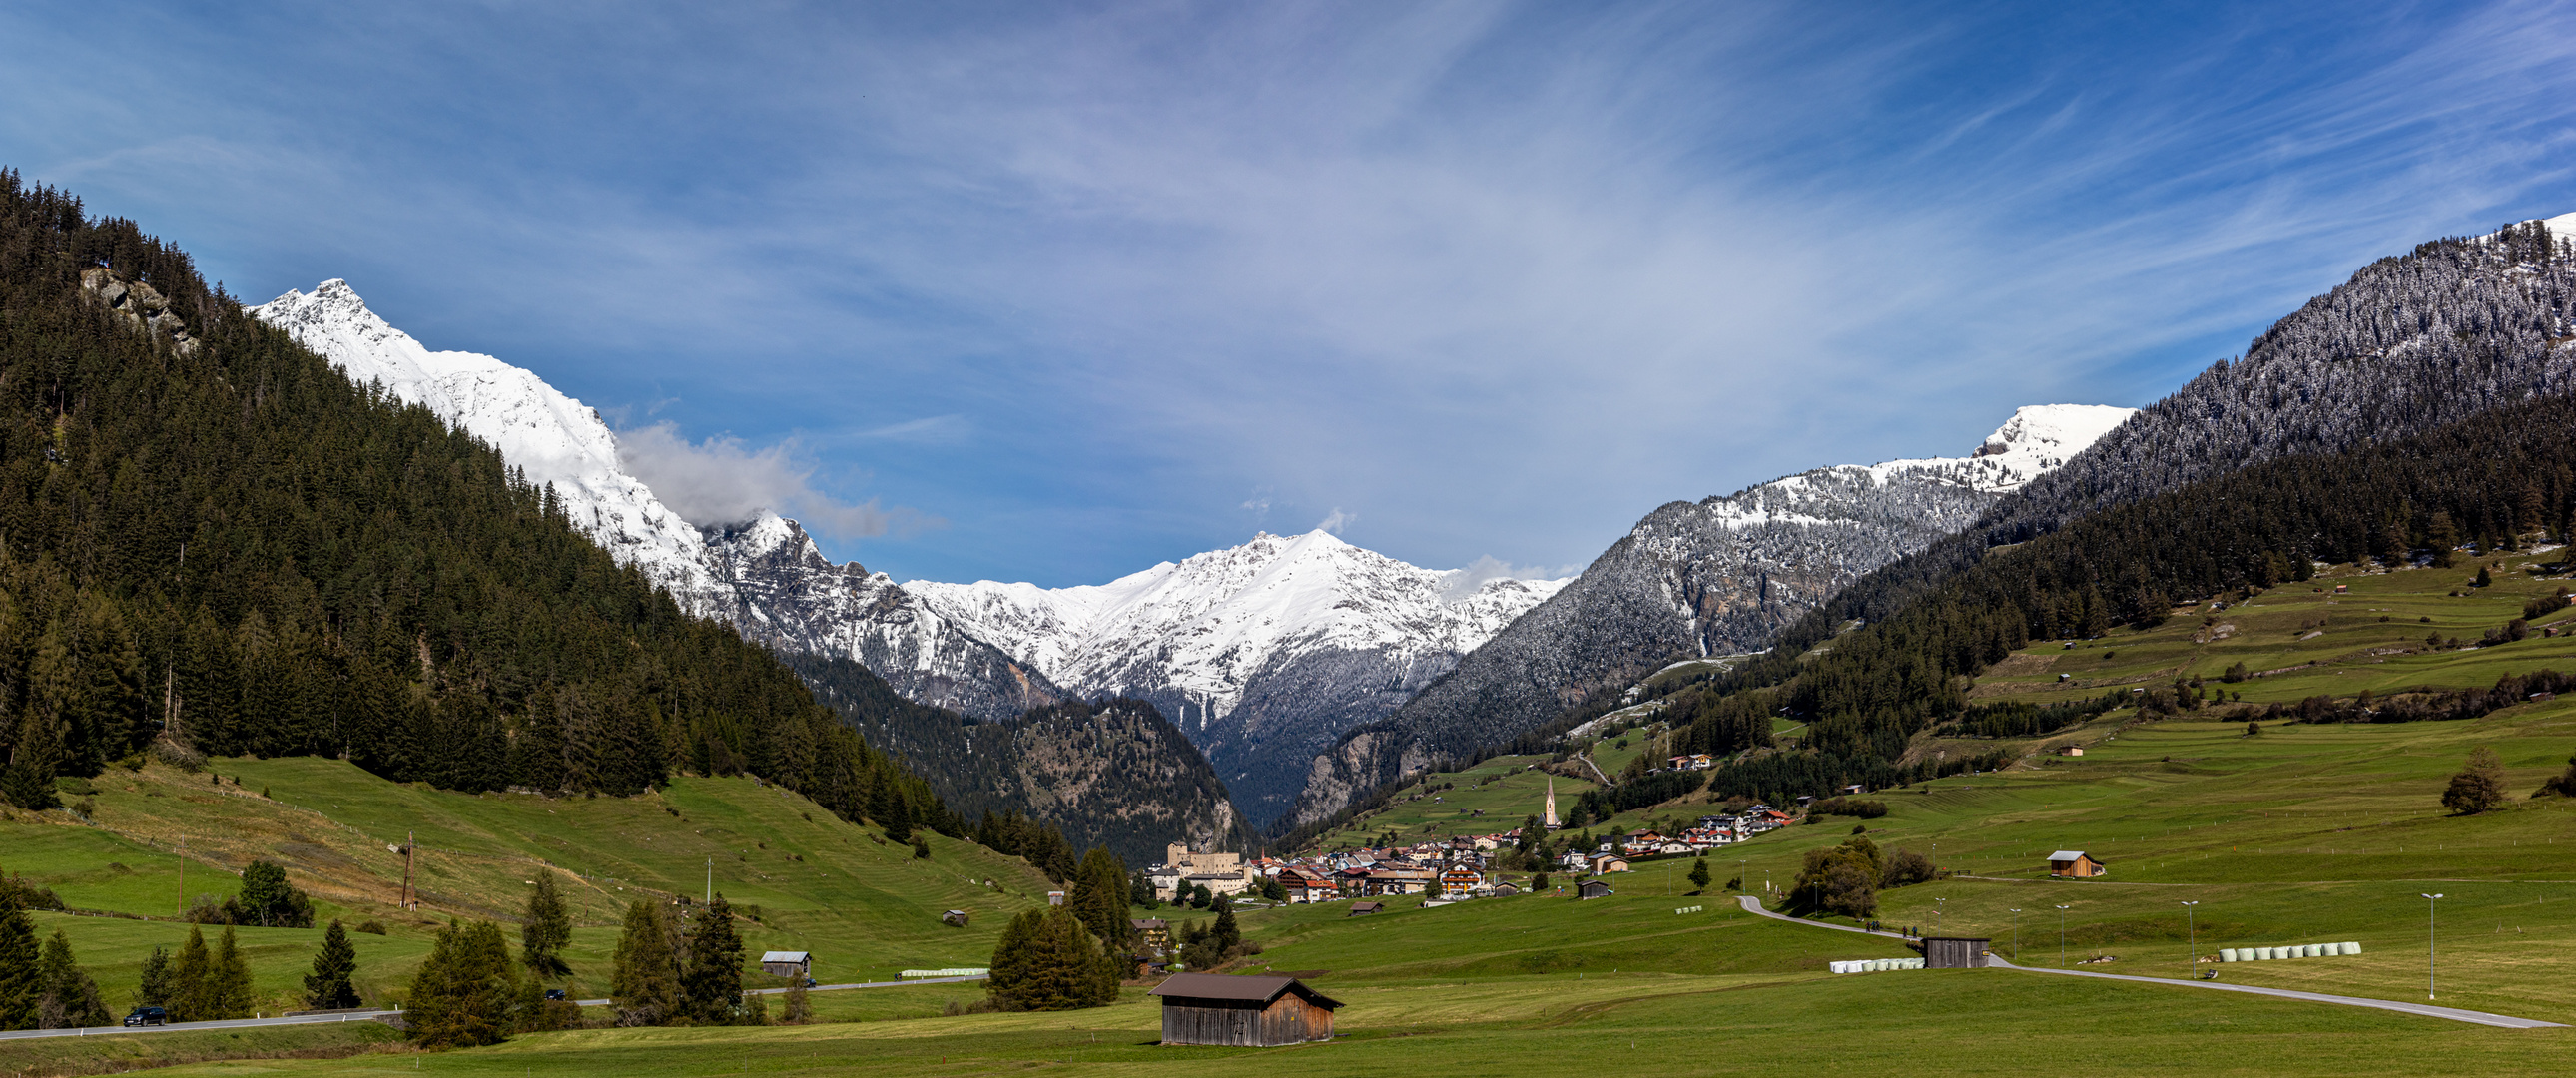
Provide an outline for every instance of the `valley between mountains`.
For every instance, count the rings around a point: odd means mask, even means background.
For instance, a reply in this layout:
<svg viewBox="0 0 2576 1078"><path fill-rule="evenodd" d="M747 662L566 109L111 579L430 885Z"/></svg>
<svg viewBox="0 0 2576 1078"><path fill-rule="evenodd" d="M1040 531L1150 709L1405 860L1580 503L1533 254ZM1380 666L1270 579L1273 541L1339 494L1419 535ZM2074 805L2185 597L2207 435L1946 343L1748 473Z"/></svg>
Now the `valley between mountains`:
<svg viewBox="0 0 2576 1078"><path fill-rule="evenodd" d="M598 414L527 371L487 355L432 350L375 315L346 281L330 280L250 309L364 384L374 384L491 443L533 483L551 485L575 524L694 613L729 620L748 637L788 653L853 661L910 701L995 723L1053 704L1127 697L1149 702L1204 756L1244 821L1257 828L1342 807L1360 786L1334 750L1350 734L1411 706L1417 711L1476 711L1492 730L1535 730L1564 708L1678 655L1717 656L1759 650L1770 635L1861 575L1966 526L1998 499L2067 462L2133 413L2120 407L2057 405L2022 408L1968 455L1820 468L1722 496L1659 508L1579 576L1555 580L1477 579L1464 570L1425 570L1349 544L1323 529L1298 536L1257 535L1243 545L1160 564L1104 584L1050 589L1023 583L902 581L825 558L796 522L768 512L743 521L691 523L670 510L619 459L615 433ZM1201 841L1229 832L1212 813L1197 813Z"/></svg>

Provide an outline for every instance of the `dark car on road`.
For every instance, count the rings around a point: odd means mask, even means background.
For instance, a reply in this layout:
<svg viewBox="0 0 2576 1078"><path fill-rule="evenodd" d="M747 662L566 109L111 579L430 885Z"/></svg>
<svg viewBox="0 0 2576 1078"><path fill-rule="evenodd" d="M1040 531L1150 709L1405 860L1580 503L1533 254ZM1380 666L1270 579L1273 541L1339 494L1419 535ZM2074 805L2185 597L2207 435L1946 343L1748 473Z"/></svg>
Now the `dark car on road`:
<svg viewBox="0 0 2576 1078"><path fill-rule="evenodd" d="M125 1017L123 1024L127 1026L159 1026L168 1023L168 1016L165 1008L158 1006L144 1006L136 1008Z"/></svg>

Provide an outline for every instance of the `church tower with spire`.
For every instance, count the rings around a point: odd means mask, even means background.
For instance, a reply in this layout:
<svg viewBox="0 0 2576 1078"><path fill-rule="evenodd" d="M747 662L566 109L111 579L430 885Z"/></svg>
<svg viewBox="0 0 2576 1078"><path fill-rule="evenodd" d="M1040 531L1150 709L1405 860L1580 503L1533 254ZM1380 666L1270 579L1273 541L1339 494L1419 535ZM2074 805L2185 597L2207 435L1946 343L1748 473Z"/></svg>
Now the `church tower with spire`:
<svg viewBox="0 0 2576 1078"><path fill-rule="evenodd" d="M1548 779L1542 822L1545 829L1549 831L1559 830L1562 826L1558 814L1551 775Z"/></svg>

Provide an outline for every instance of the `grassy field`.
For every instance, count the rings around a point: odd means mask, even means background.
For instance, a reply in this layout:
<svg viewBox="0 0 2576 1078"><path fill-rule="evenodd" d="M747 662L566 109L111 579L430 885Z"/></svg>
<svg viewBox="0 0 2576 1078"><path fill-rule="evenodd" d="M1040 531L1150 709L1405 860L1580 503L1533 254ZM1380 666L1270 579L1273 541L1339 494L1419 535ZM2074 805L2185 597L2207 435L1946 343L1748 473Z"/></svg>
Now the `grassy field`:
<svg viewBox="0 0 2576 1078"><path fill-rule="evenodd" d="M95 783L90 827L59 813L13 813L0 826L0 867L55 890L71 908L159 918L154 920L45 914L40 930L63 929L114 1005L126 1003L142 959L155 944L176 948L189 927L172 919L185 893L223 898L237 889L236 870L255 856L276 860L319 901L319 918L381 923L386 935L358 934L361 992L371 1000L393 998L427 948L429 934L449 916L513 919L538 873L552 873L575 913L573 990L603 994L622 905L638 897L700 896L709 883L757 920L742 923L748 950L803 949L816 953L815 976L826 981L891 978L898 969L983 965L1007 917L1042 901L1049 884L1022 862L934 835L927 861L869 829L847 824L793 794L746 779L681 778L660 792L633 798L549 799L531 795L465 795L385 782L339 760L216 760L210 777L152 765L135 772L113 769ZM264 1010L288 1007L320 937L319 930L242 928ZM417 834L416 886L425 910L398 910L403 860L386 847ZM969 928L950 928L937 919L949 907L973 913Z"/></svg>

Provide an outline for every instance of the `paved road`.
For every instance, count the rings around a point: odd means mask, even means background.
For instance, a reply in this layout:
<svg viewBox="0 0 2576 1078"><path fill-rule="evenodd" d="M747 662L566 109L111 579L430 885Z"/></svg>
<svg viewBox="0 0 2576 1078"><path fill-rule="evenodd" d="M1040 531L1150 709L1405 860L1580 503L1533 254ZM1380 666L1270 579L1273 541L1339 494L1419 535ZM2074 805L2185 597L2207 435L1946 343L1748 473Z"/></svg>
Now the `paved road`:
<svg viewBox="0 0 2576 1078"><path fill-rule="evenodd" d="M393 1010L362 1010L358 1011L284 1017L174 1023L162 1026L128 1027L116 1026L0 1032L0 1040L184 1031L192 1031L364 1021L401 1013ZM808 991L827 991L980 981L986 977L975 976L821 985ZM604 1006L610 1004L608 999L577 1000L583 1006ZM755 989L760 994L782 994L787 988Z"/></svg>
<svg viewBox="0 0 2576 1078"><path fill-rule="evenodd" d="M2423 1003L2415 1003L2205 981L2172 979L2042 967L2022 967L1992 956L1988 961L1994 967L2024 972L2119 980L2160 985L2189 987L2378 1009L2505 1028L2562 1028L2564 1024ZM1907 938L1898 933L1872 932L1856 927L1827 924L1789 917L1764 909L1756 896L1740 896L1742 908L1759 915L1812 927L1901 939Z"/></svg>

